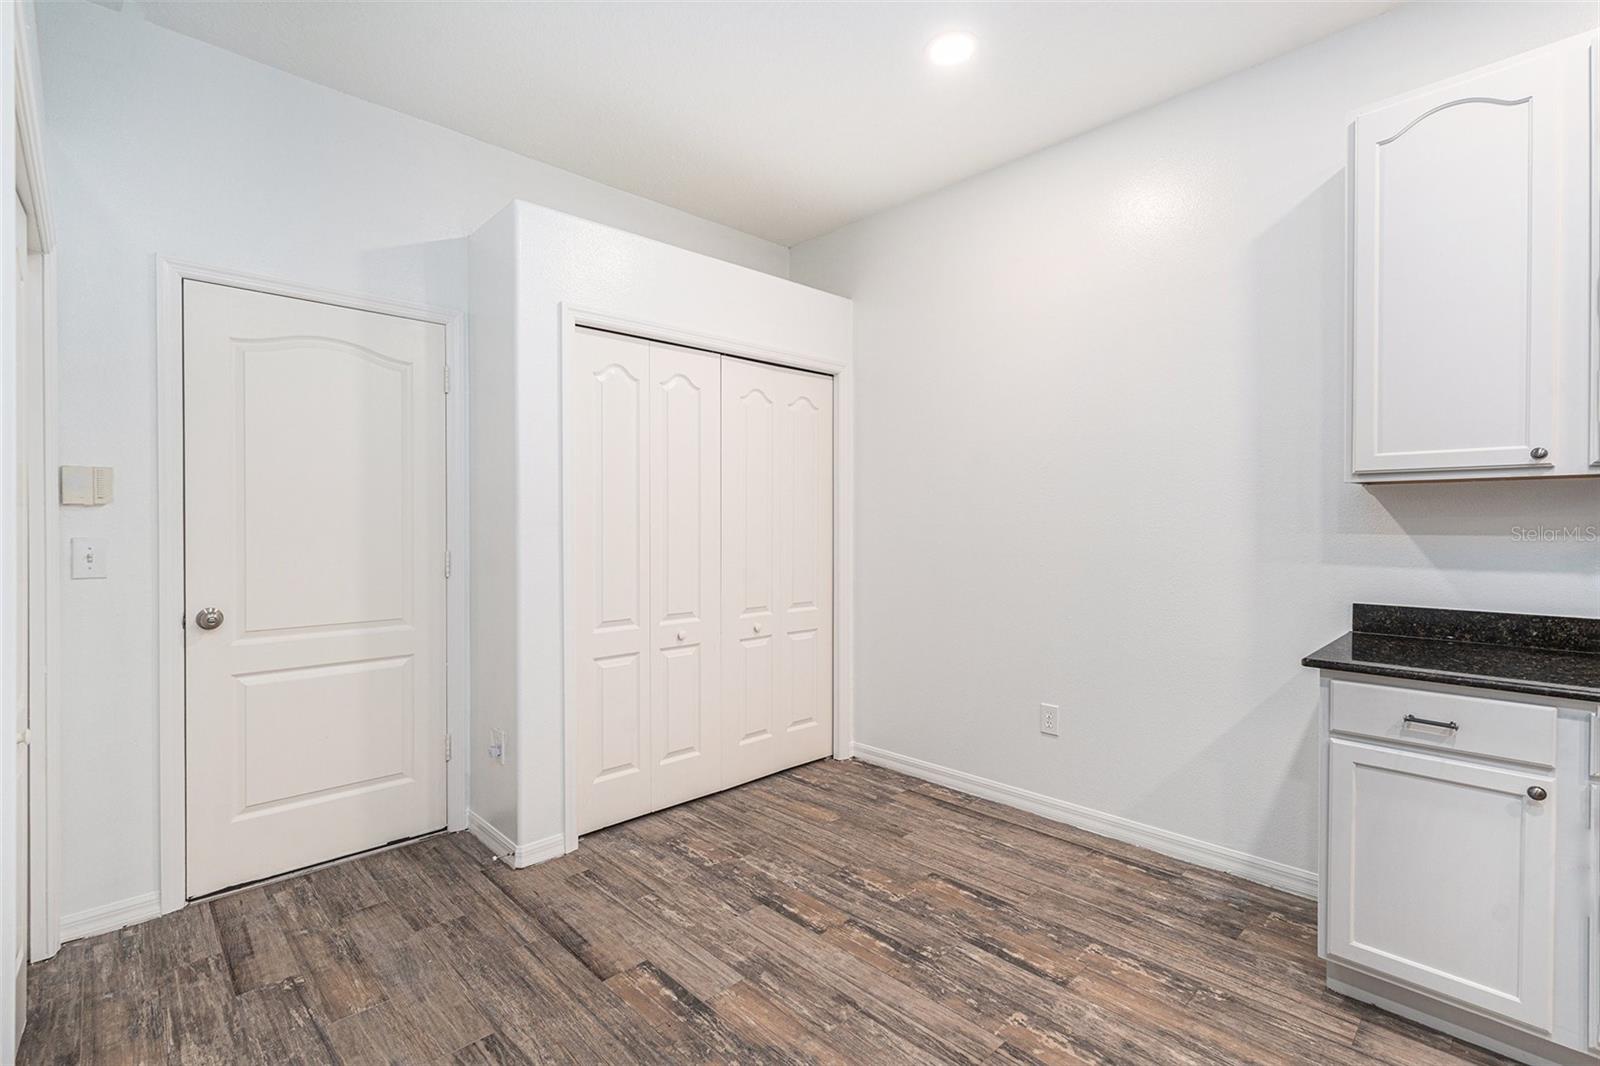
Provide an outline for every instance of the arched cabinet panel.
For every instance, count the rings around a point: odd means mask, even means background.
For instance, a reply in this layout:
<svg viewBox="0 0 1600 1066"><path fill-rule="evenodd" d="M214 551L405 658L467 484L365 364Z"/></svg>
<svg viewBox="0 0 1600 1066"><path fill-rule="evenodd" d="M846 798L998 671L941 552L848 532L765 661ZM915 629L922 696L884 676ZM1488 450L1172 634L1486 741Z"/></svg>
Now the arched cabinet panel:
<svg viewBox="0 0 1600 1066"><path fill-rule="evenodd" d="M1537 476L1588 469L1588 390L1569 383L1588 380L1588 72L1584 46L1546 51L1413 95L1359 116L1351 129L1351 472L1356 479L1466 474L1477 476Z"/></svg>

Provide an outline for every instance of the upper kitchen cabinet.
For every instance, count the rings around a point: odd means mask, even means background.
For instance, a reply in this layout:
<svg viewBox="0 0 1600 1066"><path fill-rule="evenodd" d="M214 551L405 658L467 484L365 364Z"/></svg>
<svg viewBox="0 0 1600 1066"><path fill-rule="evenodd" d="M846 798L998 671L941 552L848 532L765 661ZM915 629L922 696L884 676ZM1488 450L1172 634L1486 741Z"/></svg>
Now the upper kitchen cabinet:
<svg viewBox="0 0 1600 1066"><path fill-rule="evenodd" d="M1375 481L1600 474L1590 272L1590 160L1594 138L1590 104L1591 39L1585 38L1553 46L1390 102L1357 116L1351 128L1351 339L1349 435L1352 480Z"/></svg>

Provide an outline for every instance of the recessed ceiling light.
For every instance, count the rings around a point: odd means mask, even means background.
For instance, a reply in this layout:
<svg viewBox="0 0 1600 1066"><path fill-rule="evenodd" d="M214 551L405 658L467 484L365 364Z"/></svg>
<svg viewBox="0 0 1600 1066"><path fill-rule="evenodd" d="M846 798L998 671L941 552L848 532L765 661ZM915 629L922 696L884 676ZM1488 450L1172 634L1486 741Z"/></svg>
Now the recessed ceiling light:
<svg viewBox="0 0 1600 1066"><path fill-rule="evenodd" d="M928 45L927 54L929 61L936 65L945 66L957 65L965 62L971 58L975 52L977 43L975 36L971 32L957 30L940 34Z"/></svg>

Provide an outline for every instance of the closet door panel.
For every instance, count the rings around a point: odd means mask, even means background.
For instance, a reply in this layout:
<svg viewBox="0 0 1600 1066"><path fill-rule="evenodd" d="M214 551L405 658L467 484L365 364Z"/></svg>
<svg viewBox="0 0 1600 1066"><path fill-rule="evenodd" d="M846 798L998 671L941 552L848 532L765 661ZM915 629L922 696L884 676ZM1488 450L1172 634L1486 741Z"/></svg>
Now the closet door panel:
<svg viewBox="0 0 1600 1066"><path fill-rule="evenodd" d="M779 489L780 687L782 765L794 765L832 753L832 526L833 471L832 379L819 375L774 369L781 411L778 455Z"/></svg>
<svg viewBox="0 0 1600 1066"><path fill-rule="evenodd" d="M782 766L779 664L773 637L777 615L779 534L777 450L780 427L775 371L763 365L729 358L722 365L723 435L722 439L724 716L727 723L724 774L725 786L768 774Z"/></svg>
<svg viewBox="0 0 1600 1066"><path fill-rule="evenodd" d="M579 377L573 392L577 409L570 413L579 427L573 460L576 508L574 549L577 577L578 827L584 832L648 812L652 805L652 734L650 712L649 571L650 533L649 344L630 337L579 329L571 369Z"/></svg>
<svg viewBox="0 0 1600 1066"><path fill-rule="evenodd" d="M724 732L720 711L722 700L719 660L721 557L721 356L655 343L650 345L651 504L652 508L650 581L653 652L651 713L653 774L652 806L657 809L720 789Z"/></svg>

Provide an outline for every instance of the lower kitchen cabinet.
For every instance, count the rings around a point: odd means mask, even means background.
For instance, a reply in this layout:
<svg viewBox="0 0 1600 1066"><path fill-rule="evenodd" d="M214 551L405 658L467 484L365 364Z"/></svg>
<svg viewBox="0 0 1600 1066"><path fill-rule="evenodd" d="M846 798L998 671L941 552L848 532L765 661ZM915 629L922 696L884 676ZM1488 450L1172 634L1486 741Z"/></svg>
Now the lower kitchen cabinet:
<svg viewBox="0 0 1600 1066"><path fill-rule="evenodd" d="M1557 789L1550 773L1486 765L1334 737L1328 745L1327 792L1326 948L1328 956L1544 1033L1552 1031Z"/></svg>
<svg viewBox="0 0 1600 1066"><path fill-rule="evenodd" d="M1600 618L1466 611L1378 604L1354 604L1351 630L1301 661L1321 671L1319 947L1330 989L1535 1066L1600 1066Z"/></svg>

